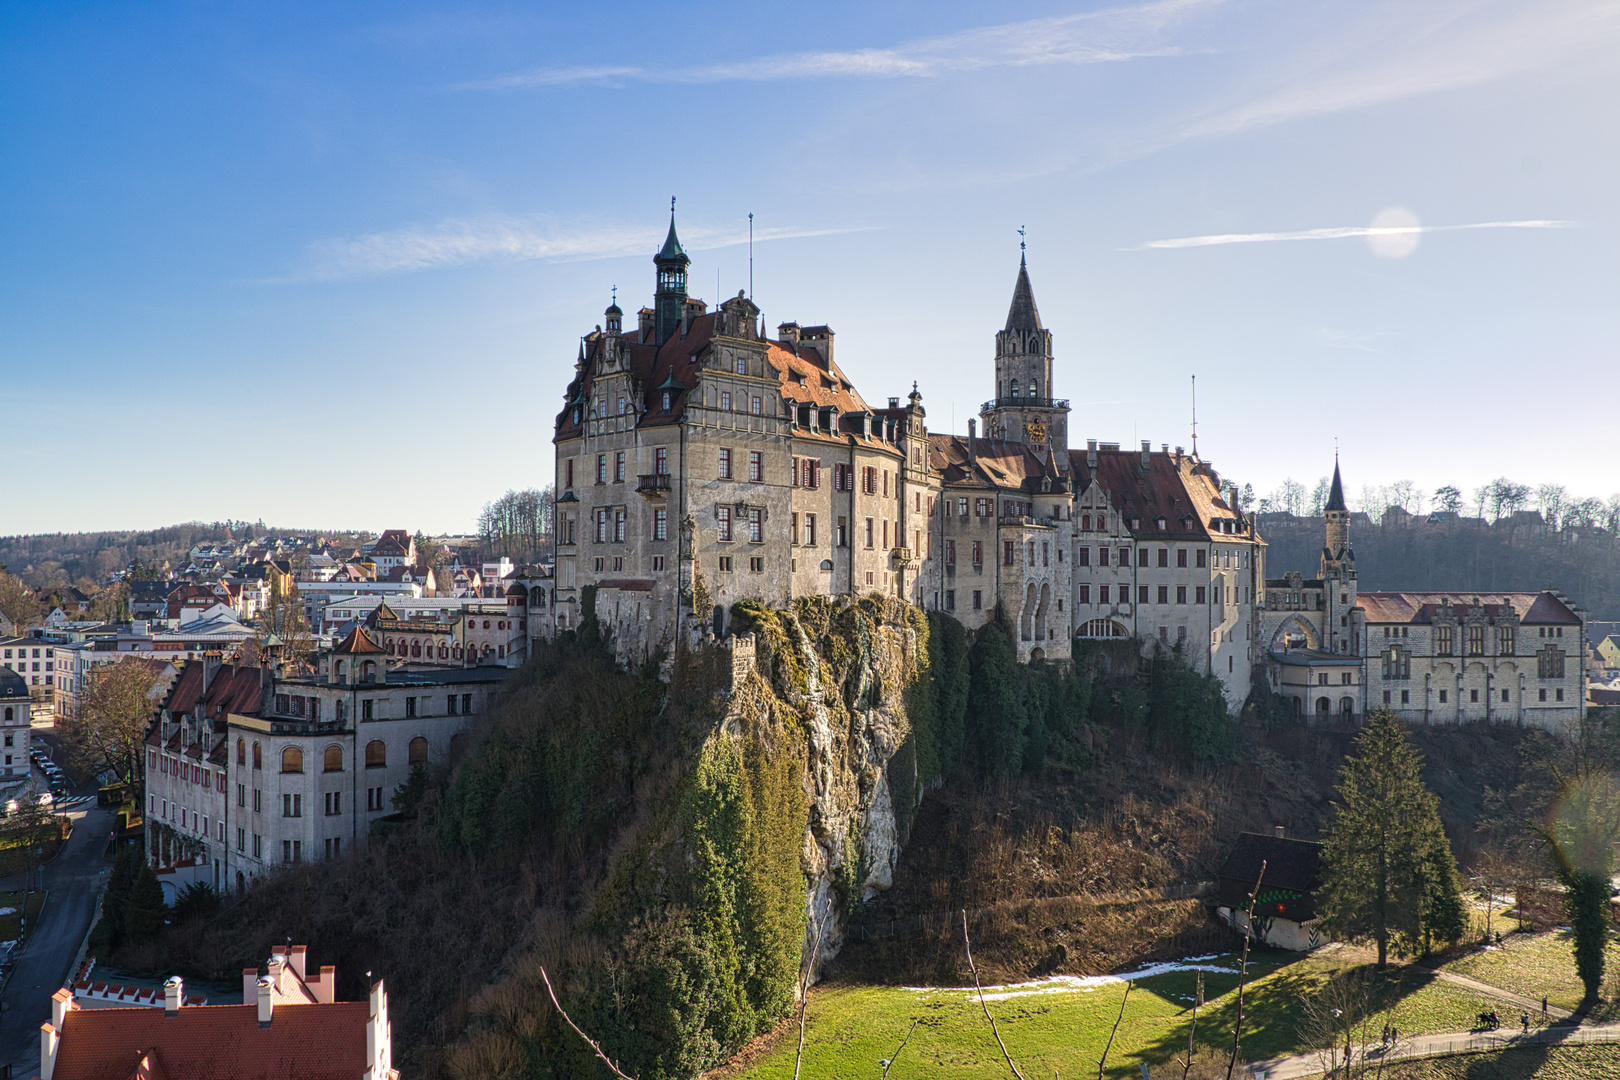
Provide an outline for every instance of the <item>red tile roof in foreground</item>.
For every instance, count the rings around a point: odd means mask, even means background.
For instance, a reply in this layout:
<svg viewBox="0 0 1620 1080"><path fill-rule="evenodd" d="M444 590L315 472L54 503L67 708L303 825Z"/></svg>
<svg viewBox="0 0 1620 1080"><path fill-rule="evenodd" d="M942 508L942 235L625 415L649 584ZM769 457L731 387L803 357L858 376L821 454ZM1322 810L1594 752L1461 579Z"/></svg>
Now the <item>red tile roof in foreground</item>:
<svg viewBox="0 0 1620 1080"><path fill-rule="evenodd" d="M185 1080L358 1080L366 1071L366 1029L370 1014L367 1001L326 1004L277 1004L269 1027L259 1027L256 1004L184 1007L171 1017L162 1009L149 1007L76 1009L65 1014L52 1080L134 1080L145 1056L150 1063L140 1075Z"/></svg>

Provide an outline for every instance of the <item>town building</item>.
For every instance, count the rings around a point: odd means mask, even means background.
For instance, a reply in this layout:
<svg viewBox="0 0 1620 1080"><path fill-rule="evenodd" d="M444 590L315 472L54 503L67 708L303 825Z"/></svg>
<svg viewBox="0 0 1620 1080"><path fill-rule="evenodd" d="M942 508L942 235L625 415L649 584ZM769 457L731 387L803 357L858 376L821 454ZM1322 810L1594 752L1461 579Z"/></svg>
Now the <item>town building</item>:
<svg viewBox="0 0 1620 1080"><path fill-rule="evenodd" d="M419 766L437 782L447 775L467 723L486 712L507 671L503 666L406 668L359 626L321 659L317 672L273 677L254 711L226 712L226 881L236 890L272 867L338 857L365 845L373 822L396 812L391 798Z"/></svg>
<svg viewBox="0 0 1620 1080"><path fill-rule="evenodd" d="M31 696L29 687L22 677L11 670L0 667L0 745L0 788L29 780L31 767L29 757L31 722Z"/></svg>
<svg viewBox="0 0 1620 1080"><path fill-rule="evenodd" d="M392 1064L392 1033L386 989L381 979L372 983L366 1002L336 1002L334 994L335 968L325 967L313 978L305 969L305 948L277 946L261 974L258 969L245 969L243 1005L196 1005L177 975L165 983L161 1010L147 1005L87 1007L66 987L53 994L51 1020L41 1026L41 1062L38 1080L233 1080L258 1076L271 1080L398 1080Z"/></svg>
<svg viewBox="0 0 1620 1080"><path fill-rule="evenodd" d="M0 639L0 668L14 672L31 687L53 688L55 679L55 644L33 636L24 636Z"/></svg>

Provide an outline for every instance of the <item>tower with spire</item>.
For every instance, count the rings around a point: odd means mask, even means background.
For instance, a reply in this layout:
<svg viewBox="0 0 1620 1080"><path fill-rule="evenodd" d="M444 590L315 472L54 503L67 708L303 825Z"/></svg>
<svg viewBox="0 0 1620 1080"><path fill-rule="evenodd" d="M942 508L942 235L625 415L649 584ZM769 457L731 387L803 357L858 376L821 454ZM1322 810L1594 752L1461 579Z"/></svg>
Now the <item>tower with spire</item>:
<svg viewBox="0 0 1620 1080"><path fill-rule="evenodd" d="M657 274L655 298L655 324L656 344L663 345L680 325L687 296L687 270L691 262L683 249L677 235L675 221L675 200L672 196L670 223L666 239L661 249L654 257Z"/></svg>
<svg viewBox="0 0 1620 1080"><path fill-rule="evenodd" d="M1355 578L1354 556L1349 537L1350 515L1345 501L1337 453L1328 499L1324 507L1325 529L1325 544L1321 558L1321 577L1325 581L1331 578L1346 580Z"/></svg>
<svg viewBox="0 0 1620 1080"><path fill-rule="evenodd" d="M981 419L988 437L1029 444L1041 456L1050 451L1060 470L1067 471L1067 433L1068 401L1053 397L1052 335L1041 325L1021 241L1020 265L1005 326L996 336L995 375L995 396L981 407Z"/></svg>

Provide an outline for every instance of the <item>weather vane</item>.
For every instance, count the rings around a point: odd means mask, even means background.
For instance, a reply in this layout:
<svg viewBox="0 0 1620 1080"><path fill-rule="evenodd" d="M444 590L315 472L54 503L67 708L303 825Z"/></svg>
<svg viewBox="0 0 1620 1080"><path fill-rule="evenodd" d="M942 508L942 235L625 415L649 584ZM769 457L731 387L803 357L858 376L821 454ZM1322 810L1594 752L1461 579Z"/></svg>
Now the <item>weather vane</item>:
<svg viewBox="0 0 1620 1080"><path fill-rule="evenodd" d="M671 200L671 210L673 215L675 209L676 201L676 197L672 195Z"/></svg>
<svg viewBox="0 0 1620 1080"><path fill-rule="evenodd" d="M1019 229L1017 230L1021 238L1020 243L1020 247L1021 251L1025 250L1025 235L1026 231L1024 226L1021 225Z"/></svg>
<svg viewBox="0 0 1620 1080"><path fill-rule="evenodd" d="M616 307L616 298L617 288L615 284L612 288L612 302Z"/></svg>

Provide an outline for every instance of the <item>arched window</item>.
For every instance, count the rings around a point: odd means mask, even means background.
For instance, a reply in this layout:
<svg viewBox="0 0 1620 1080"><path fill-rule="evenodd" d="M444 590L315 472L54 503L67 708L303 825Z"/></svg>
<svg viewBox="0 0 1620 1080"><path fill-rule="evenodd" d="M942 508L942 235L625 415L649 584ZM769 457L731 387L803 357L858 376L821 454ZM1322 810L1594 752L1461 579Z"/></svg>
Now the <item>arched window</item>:
<svg viewBox="0 0 1620 1080"><path fill-rule="evenodd" d="M334 671L334 675L337 680L341 682L345 679L347 666L345 661L339 660L335 663Z"/></svg>
<svg viewBox="0 0 1620 1080"><path fill-rule="evenodd" d="M420 658L421 654L421 646L419 641L413 641L411 645L411 656L414 658Z"/></svg>
<svg viewBox="0 0 1620 1080"><path fill-rule="evenodd" d="M336 722L341 723L345 720L346 713L345 702L340 699L335 702L335 716Z"/></svg>
<svg viewBox="0 0 1620 1080"><path fill-rule="evenodd" d="M256 741L252 747L252 765L253 769L258 770L262 769L262 749L260 744Z"/></svg>
<svg viewBox="0 0 1620 1080"><path fill-rule="evenodd" d="M483 628L487 630L491 628L491 624L490 620L486 619L483 622Z"/></svg>
<svg viewBox="0 0 1620 1080"><path fill-rule="evenodd" d="M1316 707L1316 711L1320 717L1325 718L1331 715L1331 703L1329 698L1322 697L1317 700Z"/></svg>
<svg viewBox="0 0 1620 1080"><path fill-rule="evenodd" d="M325 749L324 760L324 772L341 772L343 768L343 752L341 746L333 745Z"/></svg>
<svg viewBox="0 0 1620 1080"><path fill-rule="evenodd" d="M4 718L5 723L9 724L13 722L14 718L14 708L9 706L5 709Z"/></svg>
<svg viewBox="0 0 1620 1080"><path fill-rule="evenodd" d="M1354 712L1354 701L1350 696L1344 696L1340 702L1340 709L1341 717L1347 720L1353 716Z"/></svg>
<svg viewBox="0 0 1620 1080"><path fill-rule="evenodd" d="M367 660L362 670L362 682L369 683L375 682L376 676L376 662Z"/></svg>
<svg viewBox="0 0 1620 1080"><path fill-rule="evenodd" d="M247 764L246 751L246 745L244 740L239 738L236 747L236 760L238 765L244 766Z"/></svg>
<svg viewBox="0 0 1620 1080"><path fill-rule="evenodd" d="M380 740L372 740L367 744L365 752L365 763L367 768L385 767L387 763L386 744Z"/></svg>
<svg viewBox="0 0 1620 1080"><path fill-rule="evenodd" d="M301 750L296 747L288 747L283 750L281 773L301 773L303 769L303 756Z"/></svg>
<svg viewBox="0 0 1620 1080"><path fill-rule="evenodd" d="M428 759L428 743L425 737L417 736L410 741L409 745L408 760L410 764L427 763Z"/></svg>

